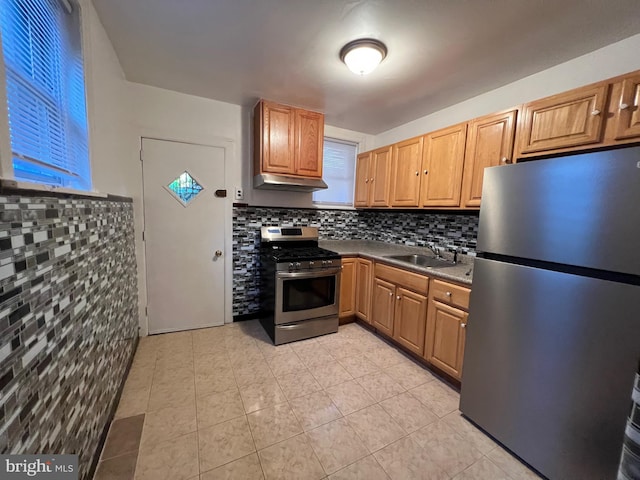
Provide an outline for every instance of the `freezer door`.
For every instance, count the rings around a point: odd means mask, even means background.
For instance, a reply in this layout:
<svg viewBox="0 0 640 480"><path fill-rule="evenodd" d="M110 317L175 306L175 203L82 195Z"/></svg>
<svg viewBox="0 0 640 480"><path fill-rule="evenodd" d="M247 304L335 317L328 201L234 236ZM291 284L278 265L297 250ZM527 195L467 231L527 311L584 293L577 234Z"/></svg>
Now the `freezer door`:
<svg viewBox="0 0 640 480"><path fill-rule="evenodd" d="M640 287L478 258L475 265L464 361L460 408L463 413L521 458L550 479L615 479L619 461L633 382L640 355Z"/></svg>
<svg viewBox="0 0 640 480"><path fill-rule="evenodd" d="M485 170L479 226L478 251L636 275L640 275L640 154L640 146L490 168Z"/></svg>

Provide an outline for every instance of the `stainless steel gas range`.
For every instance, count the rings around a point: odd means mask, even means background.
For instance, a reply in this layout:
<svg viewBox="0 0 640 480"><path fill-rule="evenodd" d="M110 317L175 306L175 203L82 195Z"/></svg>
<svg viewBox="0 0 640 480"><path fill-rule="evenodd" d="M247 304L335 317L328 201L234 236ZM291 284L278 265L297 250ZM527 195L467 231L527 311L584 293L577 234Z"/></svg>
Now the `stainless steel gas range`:
<svg viewBox="0 0 640 480"><path fill-rule="evenodd" d="M338 328L339 299L341 272L341 257L337 253L318 247L318 229L314 227L262 227L260 252L261 266L261 322L267 332L276 345L336 332Z"/></svg>

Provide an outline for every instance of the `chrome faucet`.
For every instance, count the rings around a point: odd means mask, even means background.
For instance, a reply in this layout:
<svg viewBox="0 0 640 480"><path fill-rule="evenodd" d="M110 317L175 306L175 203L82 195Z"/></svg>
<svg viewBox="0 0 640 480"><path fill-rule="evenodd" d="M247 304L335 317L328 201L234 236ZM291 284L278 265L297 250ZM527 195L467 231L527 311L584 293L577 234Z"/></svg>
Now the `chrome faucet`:
<svg viewBox="0 0 640 480"><path fill-rule="evenodd" d="M435 258L441 258L440 251L437 246L432 243L428 243L427 246L435 255Z"/></svg>

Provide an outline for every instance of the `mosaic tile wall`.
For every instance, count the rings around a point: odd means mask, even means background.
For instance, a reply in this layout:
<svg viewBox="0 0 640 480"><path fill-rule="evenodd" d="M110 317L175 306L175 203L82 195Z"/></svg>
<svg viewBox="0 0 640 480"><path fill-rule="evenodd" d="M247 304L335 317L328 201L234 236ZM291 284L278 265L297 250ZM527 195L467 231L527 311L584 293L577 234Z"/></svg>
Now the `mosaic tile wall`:
<svg viewBox="0 0 640 480"><path fill-rule="evenodd" d="M259 267L258 263L259 231L261 226L278 225L317 226L321 239L349 239L374 240L399 244L423 246L430 242L450 248L454 247L465 253L475 253L478 224L478 217L477 213L451 214L416 211L417 212L295 209L258 207L234 207L233 224L233 316L255 314L259 309Z"/></svg>
<svg viewBox="0 0 640 480"><path fill-rule="evenodd" d="M132 204L128 202L40 197L0 196L0 453L75 453L80 455L80 478L86 479L104 427L134 348L138 329L137 288Z"/></svg>

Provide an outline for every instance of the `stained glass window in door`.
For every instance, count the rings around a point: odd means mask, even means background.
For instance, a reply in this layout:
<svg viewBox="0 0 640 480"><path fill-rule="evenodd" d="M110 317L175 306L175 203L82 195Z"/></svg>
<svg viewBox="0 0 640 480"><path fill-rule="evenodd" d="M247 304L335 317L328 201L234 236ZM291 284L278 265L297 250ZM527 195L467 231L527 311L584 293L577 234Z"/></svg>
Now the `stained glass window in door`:
<svg viewBox="0 0 640 480"><path fill-rule="evenodd" d="M173 193L185 206L195 198L204 188L186 171L167 186L167 189Z"/></svg>

